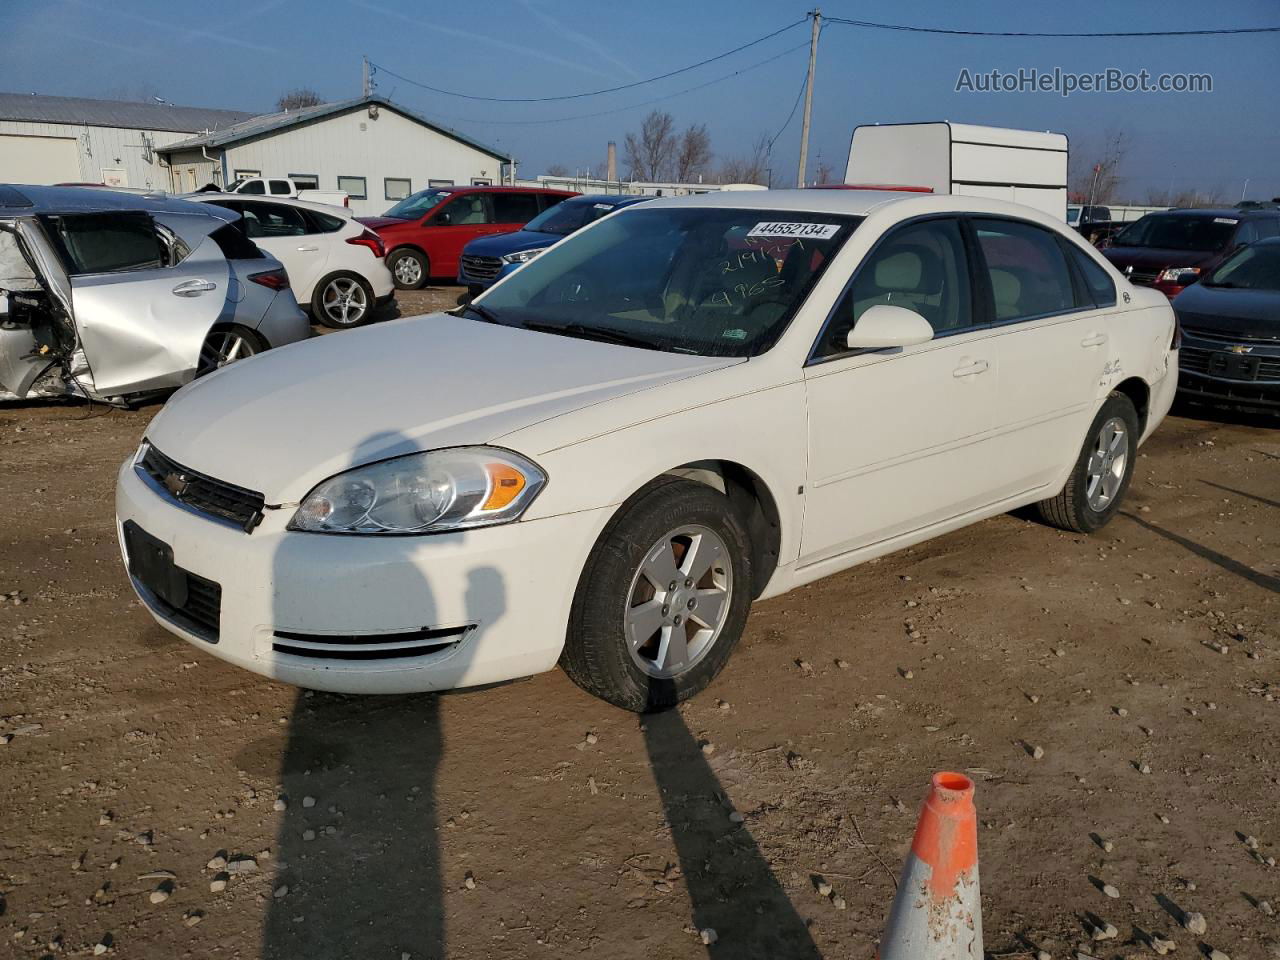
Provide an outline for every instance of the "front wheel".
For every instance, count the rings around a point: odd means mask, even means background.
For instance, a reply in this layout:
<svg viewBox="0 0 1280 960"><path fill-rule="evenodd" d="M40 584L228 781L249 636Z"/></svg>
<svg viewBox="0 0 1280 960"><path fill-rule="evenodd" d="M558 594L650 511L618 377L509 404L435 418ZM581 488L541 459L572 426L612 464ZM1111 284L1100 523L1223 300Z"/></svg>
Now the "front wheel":
<svg viewBox="0 0 1280 960"><path fill-rule="evenodd" d="M258 334L248 328L236 325L212 329L201 348L195 375L198 378L236 361L263 352L267 347Z"/></svg>
<svg viewBox="0 0 1280 960"><path fill-rule="evenodd" d="M575 596L561 666L575 683L599 698L629 711L644 712L669 708L704 689L724 667L744 628L750 605L752 576L748 533L727 497L702 483L666 477L631 500L601 536L587 561Z"/></svg>
<svg viewBox="0 0 1280 960"><path fill-rule="evenodd" d="M1138 416L1131 400L1117 391L1109 396L1095 417L1068 481L1059 495L1036 504L1044 521L1062 529L1082 533L1092 533L1104 526L1116 512L1132 478L1140 429Z"/></svg>
<svg viewBox="0 0 1280 960"><path fill-rule="evenodd" d="M372 287L362 278L350 272L326 277L317 286L312 298L311 311L317 321L330 328L343 329L361 325L371 319L374 300Z"/></svg>
<svg viewBox="0 0 1280 960"><path fill-rule="evenodd" d="M418 289L425 285L429 276L429 263L424 253L408 248L402 248L391 253L387 260L387 264L392 274L396 288L409 290Z"/></svg>

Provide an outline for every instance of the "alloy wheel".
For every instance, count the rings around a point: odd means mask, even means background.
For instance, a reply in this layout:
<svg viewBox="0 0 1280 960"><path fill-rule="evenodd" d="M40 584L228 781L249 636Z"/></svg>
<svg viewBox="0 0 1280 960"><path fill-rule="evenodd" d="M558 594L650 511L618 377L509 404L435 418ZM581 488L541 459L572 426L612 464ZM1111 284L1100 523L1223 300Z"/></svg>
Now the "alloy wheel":
<svg viewBox="0 0 1280 960"><path fill-rule="evenodd" d="M404 285L414 285L420 282L422 278L422 266L415 256L402 256L396 262L394 268L395 278Z"/></svg>
<svg viewBox="0 0 1280 960"><path fill-rule="evenodd" d="M352 325L360 322L368 311L368 298L365 290L359 282L350 277L338 277L329 282L322 293L321 299L322 307L327 317L337 324L344 325Z"/></svg>
<svg viewBox="0 0 1280 960"><path fill-rule="evenodd" d="M1089 507L1096 512L1102 512L1110 505L1119 491L1124 479L1129 455L1128 430L1123 420L1118 417L1112 417L1103 423L1096 437L1094 448L1089 457L1086 467L1085 491Z"/></svg>
<svg viewBox="0 0 1280 960"><path fill-rule="evenodd" d="M254 355L258 352L256 345L246 336L233 330L215 331L209 335L201 349L197 369L197 376L211 372L243 358Z"/></svg>
<svg viewBox="0 0 1280 960"><path fill-rule="evenodd" d="M728 615L733 586L733 566L723 539L711 529L695 524L671 530L647 551L628 591L624 619L627 647L635 664L646 674L656 679L672 679L686 673L707 655L720 635Z"/></svg>

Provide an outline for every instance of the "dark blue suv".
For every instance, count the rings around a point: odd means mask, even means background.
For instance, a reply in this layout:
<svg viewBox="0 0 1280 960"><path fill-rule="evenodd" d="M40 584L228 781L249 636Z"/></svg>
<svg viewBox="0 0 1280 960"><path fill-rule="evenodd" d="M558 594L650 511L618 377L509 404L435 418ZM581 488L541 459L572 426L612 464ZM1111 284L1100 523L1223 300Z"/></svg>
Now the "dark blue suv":
<svg viewBox="0 0 1280 960"><path fill-rule="evenodd" d="M478 238L468 243L463 250L459 264L458 283L467 287L469 296L475 296L550 246L587 225L614 211L653 198L637 195L587 195L566 199L529 221L521 231Z"/></svg>

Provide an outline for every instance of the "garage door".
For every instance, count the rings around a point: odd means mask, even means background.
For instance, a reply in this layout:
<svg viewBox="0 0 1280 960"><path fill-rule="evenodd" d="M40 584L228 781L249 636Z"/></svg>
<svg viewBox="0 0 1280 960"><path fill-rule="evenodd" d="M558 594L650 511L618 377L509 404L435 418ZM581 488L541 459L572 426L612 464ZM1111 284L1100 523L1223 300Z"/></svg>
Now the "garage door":
<svg viewBox="0 0 1280 960"><path fill-rule="evenodd" d="M72 138L40 137L17 135L0 135L0 182L43 184L81 181L77 140Z"/></svg>

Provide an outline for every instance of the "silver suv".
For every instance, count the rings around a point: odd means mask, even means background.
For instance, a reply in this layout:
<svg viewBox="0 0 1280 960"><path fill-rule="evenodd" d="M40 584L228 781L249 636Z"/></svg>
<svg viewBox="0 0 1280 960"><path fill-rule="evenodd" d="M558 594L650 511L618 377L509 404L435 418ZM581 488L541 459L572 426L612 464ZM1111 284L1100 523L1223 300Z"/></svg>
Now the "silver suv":
<svg viewBox="0 0 1280 960"><path fill-rule="evenodd" d="M278 261L262 253L238 226L238 213L211 205L83 188L0 185L0 397L75 396L121 403L138 396L170 390L232 361L310 336L310 324L290 293L288 275Z"/></svg>

